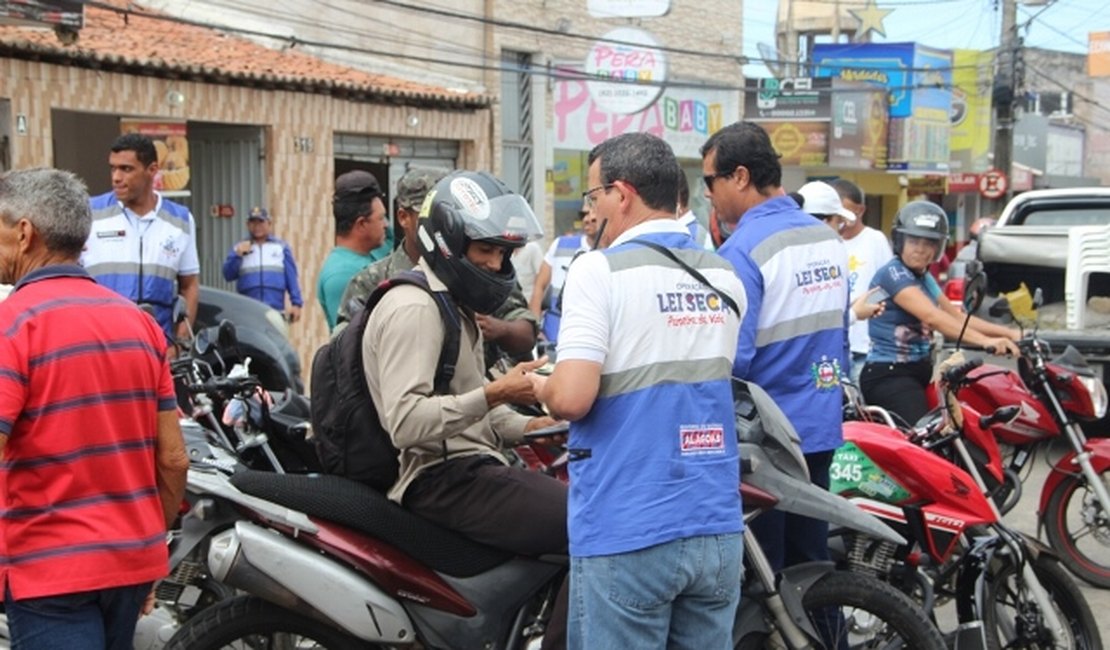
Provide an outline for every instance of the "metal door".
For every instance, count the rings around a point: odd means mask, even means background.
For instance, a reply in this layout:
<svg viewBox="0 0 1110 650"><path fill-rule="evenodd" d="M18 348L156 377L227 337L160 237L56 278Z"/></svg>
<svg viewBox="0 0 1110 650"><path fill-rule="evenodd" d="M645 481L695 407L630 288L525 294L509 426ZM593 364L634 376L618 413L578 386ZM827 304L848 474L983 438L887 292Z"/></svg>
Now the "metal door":
<svg viewBox="0 0 1110 650"><path fill-rule="evenodd" d="M263 203L265 192L263 137L262 128L190 122L188 128L191 174L191 196L179 200L189 206L197 222L197 243L201 269L201 284L234 291L234 286L223 279L221 269L225 257L230 247L245 235L245 218L251 207ZM229 218L213 216L213 210L219 205L231 205L234 209L234 216Z"/></svg>

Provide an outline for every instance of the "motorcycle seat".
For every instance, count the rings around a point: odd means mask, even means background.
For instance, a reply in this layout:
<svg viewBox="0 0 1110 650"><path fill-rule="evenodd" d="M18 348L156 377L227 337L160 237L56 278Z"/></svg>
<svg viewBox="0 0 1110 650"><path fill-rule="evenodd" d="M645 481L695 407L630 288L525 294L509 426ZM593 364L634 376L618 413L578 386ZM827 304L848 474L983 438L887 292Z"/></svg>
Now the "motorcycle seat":
<svg viewBox="0 0 1110 650"><path fill-rule="evenodd" d="M240 491L333 523L339 524L388 543L435 571L455 577L469 577L486 572L512 559L512 553L478 543L416 515L387 499L385 495L361 483L335 475L298 475L246 470L232 476L230 482Z"/></svg>

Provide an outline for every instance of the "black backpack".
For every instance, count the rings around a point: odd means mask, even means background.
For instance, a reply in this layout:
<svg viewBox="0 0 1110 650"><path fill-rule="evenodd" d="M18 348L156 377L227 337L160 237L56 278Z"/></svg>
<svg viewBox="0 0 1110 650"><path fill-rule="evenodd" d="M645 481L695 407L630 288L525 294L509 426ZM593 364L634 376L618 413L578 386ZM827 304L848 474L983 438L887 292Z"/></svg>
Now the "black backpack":
<svg viewBox="0 0 1110 650"><path fill-rule="evenodd" d="M354 314L348 326L315 352L311 369L311 418L317 454L326 473L340 475L365 484L382 492L388 491L398 479L399 453L380 421L377 410L370 396L363 368L362 339L370 314L388 290L400 285L415 285L429 293L436 302L445 326L445 337L434 380L434 389L437 394L447 394L449 384L453 377L460 347L461 323L454 304L447 292L432 291L424 274L418 271L404 271L382 282L369 297L364 308Z"/></svg>

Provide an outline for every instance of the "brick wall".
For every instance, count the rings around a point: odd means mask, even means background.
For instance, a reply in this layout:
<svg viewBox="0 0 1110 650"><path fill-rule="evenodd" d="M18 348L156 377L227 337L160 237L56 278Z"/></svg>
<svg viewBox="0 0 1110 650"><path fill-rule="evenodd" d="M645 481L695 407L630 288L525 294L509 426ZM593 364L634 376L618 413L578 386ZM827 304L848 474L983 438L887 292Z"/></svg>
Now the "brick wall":
<svg viewBox="0 0 1110 650"><path fill-rule="evenodd" d="M307 373L313 351L327 339L326 323L315 294L317 272L333 245L331 228L321 229L319 215L329 215L334 165L332 135L341 132L462 141L462 166L488 167L489 111L450 111L353 102L322 95L171 80L0 58L0 97L11 99L11 114L27 116L28 134L12 136L12 168L53 165L51 109L261 126L267 129L266 202L274 213L282 216L278 234L292 245L301 273L301 282L306 306L302 322L292 325L290 335ZM316 146L310 154L293 151L294 137L311 136ZM183 106L174 110L164 100L170 89L181 91L187 99ZM415 113L420 119L417 128L407 126L405 119ZM220 264L223 260L203 260L204 264Z"/></svg>

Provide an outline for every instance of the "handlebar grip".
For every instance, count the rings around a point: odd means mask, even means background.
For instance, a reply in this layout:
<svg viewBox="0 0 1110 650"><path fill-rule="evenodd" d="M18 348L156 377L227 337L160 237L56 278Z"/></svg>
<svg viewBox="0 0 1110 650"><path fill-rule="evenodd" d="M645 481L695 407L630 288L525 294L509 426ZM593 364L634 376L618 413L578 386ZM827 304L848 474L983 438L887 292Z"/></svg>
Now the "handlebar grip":
<svg viewBox="0 0 1110 650"><path fill-rule="evenodd" d="M216 378L197 384L187 386L187 391L194 394L211 393L233 393L248 389L257 387L261 385L257 378L252 376L243 378L233 379L222 377Z"/></svg>
<svg viewBox="0 0 1110 650"><path fill-rule="evenodd" d="M983 359L976 357L969 360L953 368L946 370L943 374L943 378L947 383L952 384L958 383L964 379L968 373L977 368L983 364Z"/></svg>

